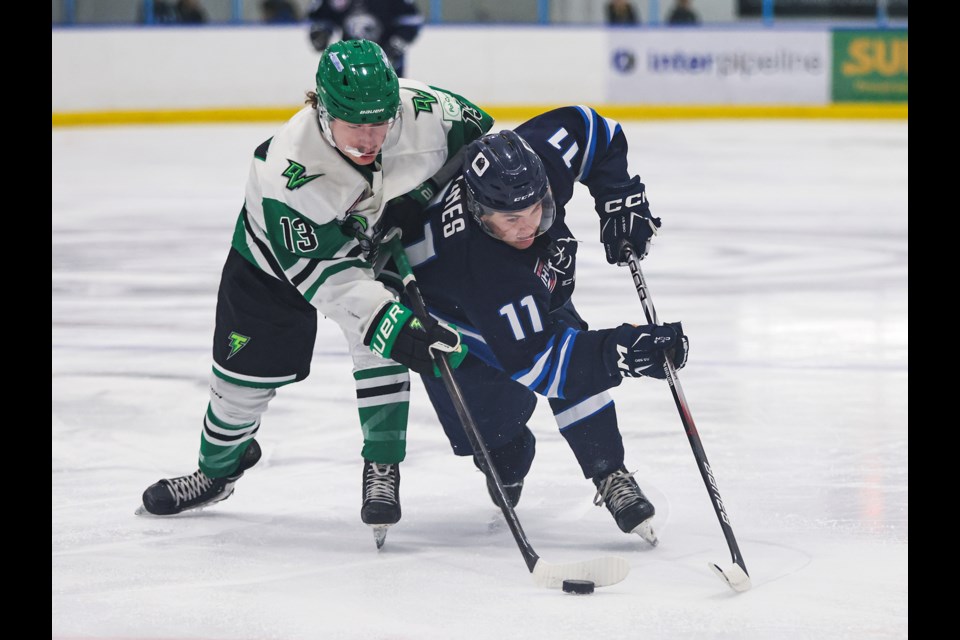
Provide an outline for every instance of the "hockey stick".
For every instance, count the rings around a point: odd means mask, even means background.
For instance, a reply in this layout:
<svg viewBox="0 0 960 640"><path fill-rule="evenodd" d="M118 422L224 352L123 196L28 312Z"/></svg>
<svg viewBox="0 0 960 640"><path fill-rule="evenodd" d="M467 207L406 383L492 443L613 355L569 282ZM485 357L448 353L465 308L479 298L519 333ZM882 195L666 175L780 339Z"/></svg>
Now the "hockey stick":
<svg viewBox="0 0 960 640"><path fill-rule="evenodd" d="M729 548L734 564L724 569L714 563L708 563L709 567L735 591L742 592L751 588L751 581L739 549L712 471L709 464L691 413L688 406L673 364L670 358L664 358L664 369L682 422L703 480L711 499ZM626 254L634 283L645 313L648 324L659 325L658 317L633 247L628 243L624 243L623 250Z"/></svg>
<svg viewBox="0 0 960 640"><path fill-rule="evenodd" d="M613 585L620 582L629 574L630 566L625 559L613 556L603 557L574 563L558 564L547 563L536 553L527 539L515 511L508 501L502 482L466 404L464 397L454 375L446 354L440 353L436 359L443 382L475 452L482 454L486 472L493 478L496 489L497 501L536 585L541 587L560 588L564 580L590 580L598 587ZM386 243L394 258L416 315L423 321L429 317L427 310L411 267L399 238L395 236Z"/></svg>

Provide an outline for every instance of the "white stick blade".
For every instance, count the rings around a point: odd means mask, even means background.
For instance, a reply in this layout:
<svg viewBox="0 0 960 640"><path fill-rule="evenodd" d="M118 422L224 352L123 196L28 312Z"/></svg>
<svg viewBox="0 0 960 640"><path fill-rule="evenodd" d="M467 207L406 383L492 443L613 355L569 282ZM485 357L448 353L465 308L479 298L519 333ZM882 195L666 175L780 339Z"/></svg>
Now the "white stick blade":
<svg viewBox="0 0 960 640"><path fill-rule="evenodd" d="M733 564L724 569L713 563L708 563L708 566L736 592L743 592L749 590L752 585L751 579L745 571L737 564Z"/></svg>
<svg viewBox="0 0 960 640"><path fill-rule="evenodd" d="M630 570L630 564L625 560L619 557L609 556L585 561L563 564L551 564L546 562L541 558L537 562L532 573L535 584L540 587L553 588L561 588L563 580L588 580L594 582L596 587L608 586L624 581Z"/></svg>

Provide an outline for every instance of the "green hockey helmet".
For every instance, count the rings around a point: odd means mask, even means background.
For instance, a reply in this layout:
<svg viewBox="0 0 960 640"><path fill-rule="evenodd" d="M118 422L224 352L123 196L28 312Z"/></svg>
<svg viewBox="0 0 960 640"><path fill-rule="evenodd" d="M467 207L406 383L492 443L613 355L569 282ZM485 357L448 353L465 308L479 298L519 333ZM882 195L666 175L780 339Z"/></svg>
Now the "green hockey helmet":
<svg viewBox="0 0 960 640"><path fill-rule="evenodd" d="M355 124L367 124L387 122L397 117L400 106L399 82L396 74L380 46L368 40L343 40L329 45L322 54L316 75L317 93L322 122L324 117L334 118Z"/></svg>

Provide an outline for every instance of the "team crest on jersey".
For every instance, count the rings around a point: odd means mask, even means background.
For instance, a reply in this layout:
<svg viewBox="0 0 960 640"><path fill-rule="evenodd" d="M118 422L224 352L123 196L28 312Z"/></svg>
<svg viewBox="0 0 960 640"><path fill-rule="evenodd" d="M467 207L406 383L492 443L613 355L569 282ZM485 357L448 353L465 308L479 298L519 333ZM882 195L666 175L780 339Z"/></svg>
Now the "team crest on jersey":
<svg viewBox="0 0 960 640"><path fill-rule="evenodd" d="M547 262L540 259L538 259L534 269L536 275L550 292L553 292L557 282L556 274Z"/></svg>
<svg viewBox="0 0 960 640"><path fill-rule="evenodd" d="M302 165L292 160L288 159L289 164L287 168L281 175L288 178L286 188L290 190L294 190L325 174L306 175L306 168Z"/></svg>
<svg viewBox="0 0 960 640"><path fill-rule="evenodd" d="M230 347L230 351L227 357L227 360L231 358L250 342L250 337L244 336L236 332L231 332L228 337L228 342Z"/></svg>
<svg viewBox="0 0 960 640"><path fill-rule="evenodd" d="M412 103L414 107L414 115L416 119L420 112L424 112L431 113L433 104L437 103L437 99L429 93L419 89L407 88L417 94L412 100Z"/></svg>

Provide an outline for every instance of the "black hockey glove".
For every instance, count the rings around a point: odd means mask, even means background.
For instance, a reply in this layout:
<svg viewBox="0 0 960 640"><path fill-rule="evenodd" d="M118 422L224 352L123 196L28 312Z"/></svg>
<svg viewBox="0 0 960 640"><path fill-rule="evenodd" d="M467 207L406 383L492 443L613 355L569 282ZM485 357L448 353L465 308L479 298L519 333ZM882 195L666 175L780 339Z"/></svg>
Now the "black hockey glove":
<svg viewBox="0 0 960 640"><path fill-rule="evenodd" d="M645 185L641 182L639 176L634 176L629 182L611 186L605 193L596 197L596 210L600 217L601 231L601 242L604 244L608 263L622 266L628 264L622 251L624 241L631 244L638 259L643 259L648 253L650 240L661 225L660 219L651 216L645 193Z"/></svg>
<svg viewBox="0 0 960 640"><path fill-rule="evenodd" d="M666 379L664 367L665 354L669 354L676 370L682 369L686 363L689 344L680 322L661 325L636 325L625 324L615 329L605 344L603 356L606 367L611 373L615 371L624 377L638 377L645 376L660 379Z"/></svg>
<svg viewBox="0 0 960 640"><path fill-rule="evenodd" d="M392 225L382 219L370 229L367 218L357 215L351 215L340 223L341 232L350 237L356 239L361 249L364 259L372 265L376 264L381 245Z"/></svg>
<svg viewBox="0 0 960 640"><path fill-rule="evenodd" d="M332 34L330 30L326 25L314 24L310 26L309 37L312 45L317 52L323 52L329 44L330 37Z"/></svg>
<svg viewBox="0 0 960 640"><path fill-rule="evenodd" d="M466 356L468 349L461 341L461 335L455 328L431 318L428 319L429 325L425 326L413 314L411 310L399 303L393 302L381 308L374 317L364 337L363 344L382 357L389 358L422 375L433 375L439 378L439 369L434 362L433 350L447 353L452 368L458 367Z"/></svg>
<svg viewBox="0 0 960 640"><path fill-rule="evenodd" d="M419 219L431 199L437 194L437 187L433 180L428 179L409 192L388 201L381 219L382 223L391 226L402 227L411 219Z"/></svg>

